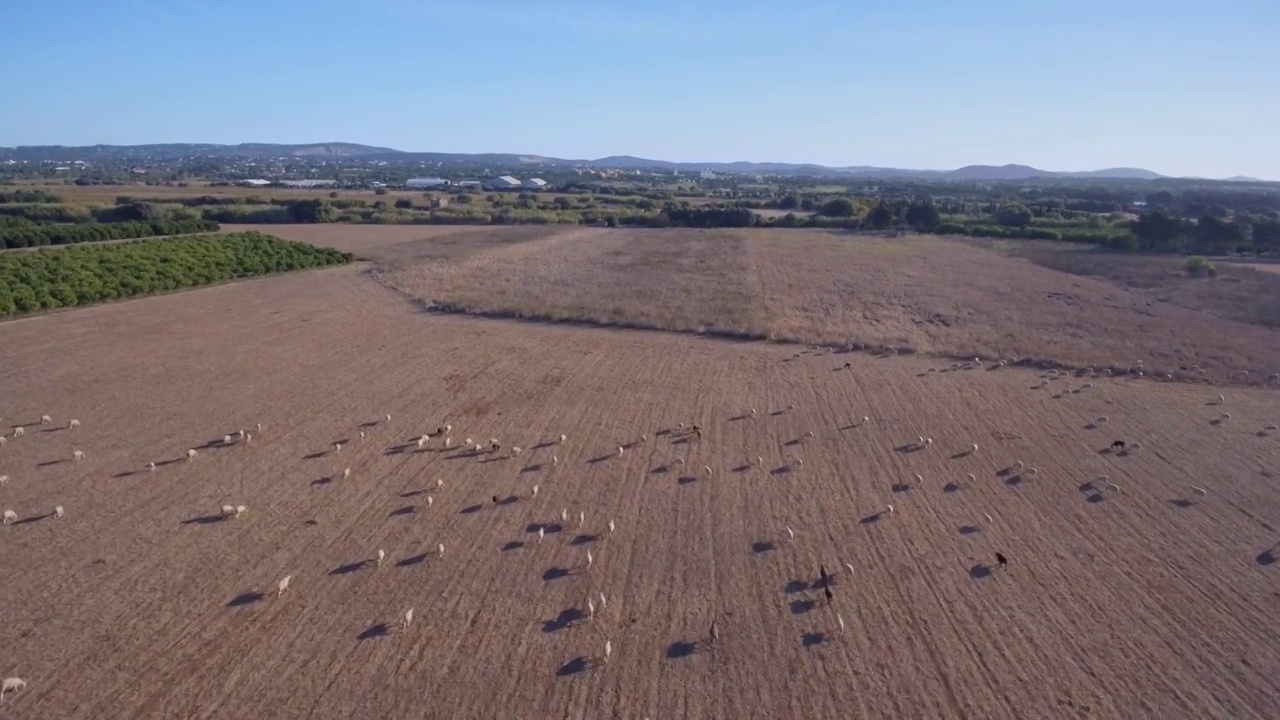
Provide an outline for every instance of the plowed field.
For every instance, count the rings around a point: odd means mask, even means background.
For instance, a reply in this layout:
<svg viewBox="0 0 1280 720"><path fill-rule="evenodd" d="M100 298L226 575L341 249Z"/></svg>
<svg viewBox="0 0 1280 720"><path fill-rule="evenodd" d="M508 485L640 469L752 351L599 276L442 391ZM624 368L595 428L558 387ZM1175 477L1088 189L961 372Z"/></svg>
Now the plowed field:
<svg viewBox="0 0 1280 720"><path fill-rule="evenodd" d="M1279 433L1262 431L1280 415L1274 390L1110 379L1053 378L1014 367L958 370L925 357L876 357L643 331L555 326L424 313L358 266L253 281L0 324L0 417L9 441L0 451L0 504L19 520L0 529L0 675L26 678L27 689L5 696L0 714L26 718L856 718L1273 718L1280 691ZM448 423L454 447L415 439ZM502 451L475 453L457 446L500 439ZM243 517L221 518L220 506L244 504ZM806 308L809 301L776 295L769 302ZM1117 438L1143 446L1125 453L1108 449ZM820 566L831 574L829 603L819 584ZM242 428L253 441L221 441Z"/></svg>

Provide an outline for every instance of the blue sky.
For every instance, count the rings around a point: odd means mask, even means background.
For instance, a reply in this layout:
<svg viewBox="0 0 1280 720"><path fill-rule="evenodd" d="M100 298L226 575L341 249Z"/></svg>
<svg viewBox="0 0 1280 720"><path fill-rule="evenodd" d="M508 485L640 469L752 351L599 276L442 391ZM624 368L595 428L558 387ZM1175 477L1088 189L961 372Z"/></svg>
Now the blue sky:
<svg viewBox="0 0 1280 720"><path fill-rule="evenodd" d="M1060 171L1135 165L1175 175L1280 177L1280 3L1275 0L871 0L863 1L653 0L631 3L584 0L31 0L7 6L0 41L9 60L0 107L0 145L180 142L359 142L417 151L531 153L576 159L626 154L680 161L777 161L946 169L974 163L1023 163Z"/></svg>

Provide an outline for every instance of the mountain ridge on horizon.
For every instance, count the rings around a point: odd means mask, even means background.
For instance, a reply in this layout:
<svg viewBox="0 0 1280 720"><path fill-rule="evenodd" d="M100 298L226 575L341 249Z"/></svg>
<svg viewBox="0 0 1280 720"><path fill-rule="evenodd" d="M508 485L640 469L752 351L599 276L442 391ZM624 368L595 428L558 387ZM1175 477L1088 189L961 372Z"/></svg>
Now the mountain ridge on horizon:
<svg viewBox="0 0 1280 720"><path fill-rule="evenodd" d="M707 170L715 172L803 174L838 176L935 180L1008 181L1058 178L1151 180L1176 178L1142 168L1116 167L1085 171L1049 171L1022 164L988 165L970 165L952 170L910 169L870 166L829 166L812 163L758 162L676 162L625 155L617 155L596 159L567 159L531 154L507 153L440 153L403 151L391 148L341 142L292 144L258 143L225 144L205 143L161 143L157 144L69 146L55 145L0 147L0 160L29 160L67 161L102 159L169 159L200 154L223 158L272 156L276 157L416 160L426 162L488 164L504 166L542 166L629 170L649 169L688 172ZM1222 181L1265 182L1259 179L1237 175Z"/></svg>

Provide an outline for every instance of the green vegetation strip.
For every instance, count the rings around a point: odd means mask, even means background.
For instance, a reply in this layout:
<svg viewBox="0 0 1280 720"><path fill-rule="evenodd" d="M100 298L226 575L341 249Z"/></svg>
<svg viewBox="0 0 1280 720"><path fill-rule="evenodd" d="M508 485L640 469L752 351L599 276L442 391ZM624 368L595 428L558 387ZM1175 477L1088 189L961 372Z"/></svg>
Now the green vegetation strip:
<svg viewBox="0 0 1280 720"><path fill-rule="evenodd" d="M53 224L40 224L18 217L0 215L0 248L12 249L142 238L156 236L179 235L214 232L220 229L218 223L206 220L94 223L75 225Z"/></svg>
<svg viewBox="0 0 1280 720"><path fill-rule="evenodd" d="M150 239L111 245L79 246L60 250L0 254L0 317L65 307L81 306L103 301L200 286L233 279L349 263L351 254L291 241L256 232L160 239Z"/></svg>

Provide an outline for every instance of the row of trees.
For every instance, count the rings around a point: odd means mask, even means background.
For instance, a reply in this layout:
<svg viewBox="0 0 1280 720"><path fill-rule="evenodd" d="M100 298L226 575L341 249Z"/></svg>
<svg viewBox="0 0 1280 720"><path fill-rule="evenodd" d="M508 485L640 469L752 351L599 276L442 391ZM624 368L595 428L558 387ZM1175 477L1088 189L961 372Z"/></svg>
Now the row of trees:
<svg viewBox="0 0 1280 720"><path fill-rule="evenodd" d="M99 242L114 240L143 238L155 236L182 235L218 231L219 224L206 220L187 220L182 221L127 222L72 225L26 223L0 227L0 248L10 249Z"/></svg>
<svg viewBox="0 0 1280 720"><path fill-rule="evenodd" d="M34 189L15 189L7 191L0 191L0 204L19 203L60 203L62 199L55 195L42 190Z"/></svg>
<svg viewBox="0 0 1280 720"><path fill-rule="evenodd" d="M52 251L0 254L0 316L74 306L204 285L225 280L346 263L353 259L349 253L298 243L255 232L145 240L115 245L81 246Z"/></svg>

